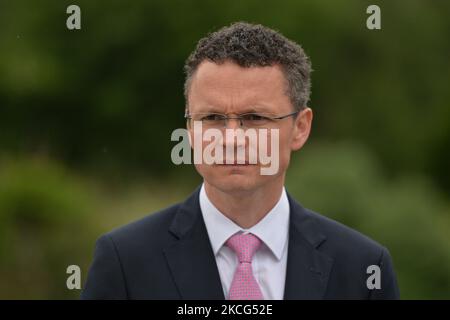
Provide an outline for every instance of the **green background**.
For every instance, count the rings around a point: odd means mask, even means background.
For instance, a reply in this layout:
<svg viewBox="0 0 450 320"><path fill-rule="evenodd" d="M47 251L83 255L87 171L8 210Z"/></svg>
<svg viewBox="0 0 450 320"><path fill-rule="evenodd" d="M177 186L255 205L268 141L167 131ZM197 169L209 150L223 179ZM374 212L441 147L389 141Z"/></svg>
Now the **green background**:
<svg viewBox="0 0 450 320"><path fill-rule="evenodd" d="M403 299L450 298L450 178L449 171L450 123L449 88L450 62L450 2L442 0L380 1L341 0L277 1L248 0L238 1L155 1L49 1L0 0L0 299L65 299L78 298L80 291L66 289L67 265L80 265L84 284L96 239L100 234L186 198L201 181L192 166L174 166L170 158L172 130L184 126L183 63L202 36L232 22L242 20L272 27L303 46L313 63L311 106L314 112L313 131L306 146L294 155L287 179L287 190L305 206L357 229L378 241L391 251ZM71 31L66 28L66 8L71 4L80 5L82 30ZM381 30L368 30L366 9L372 3L381 7Z"/></svg>

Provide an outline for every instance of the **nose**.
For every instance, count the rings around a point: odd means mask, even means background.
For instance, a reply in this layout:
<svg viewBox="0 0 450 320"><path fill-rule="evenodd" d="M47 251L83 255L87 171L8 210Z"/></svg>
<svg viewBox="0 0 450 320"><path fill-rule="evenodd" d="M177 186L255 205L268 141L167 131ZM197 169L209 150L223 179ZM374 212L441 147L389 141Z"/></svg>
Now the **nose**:
<svg viewBox="0 0 450 320"><path fill-rule="evenodd" d="M224 128L224 131L230 130L230 133L226 132L223 139L223 145L227 147L227 149L231 147L231 149L236 149L245 148L246 142L246 138L242 136L242 132L245 132L244 124L241 118L237 118L236 116L232 116L226 120L226 124ZM232 136L228 136L229 133Z"/></svg>
<svg viewBox="0 0 450 320"><path fill-rule="evenodd" d="M226 120L226 124L225 128L234 129L242 128L243 124L242 121L242 119L236 118L229 118Z"/></svg>

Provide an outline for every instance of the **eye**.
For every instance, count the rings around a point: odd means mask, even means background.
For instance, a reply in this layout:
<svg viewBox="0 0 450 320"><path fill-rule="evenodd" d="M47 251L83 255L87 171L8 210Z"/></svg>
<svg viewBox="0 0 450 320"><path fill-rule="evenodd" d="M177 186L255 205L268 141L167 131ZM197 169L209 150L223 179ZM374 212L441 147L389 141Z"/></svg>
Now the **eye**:
<svg viewBox="0 0 450 320"><path fill-rule="evenodd" d="M261 122L269 120L270 119L262 115L256 114L246 114L242 116L246 121L252 121Z"/></svg>
<svg viewBox="0 0 450 320"><path fill-rule="evenodd" d="M224 119L224 116L219 114L207 114L200 118L201 121L219 121Z"/></svg>

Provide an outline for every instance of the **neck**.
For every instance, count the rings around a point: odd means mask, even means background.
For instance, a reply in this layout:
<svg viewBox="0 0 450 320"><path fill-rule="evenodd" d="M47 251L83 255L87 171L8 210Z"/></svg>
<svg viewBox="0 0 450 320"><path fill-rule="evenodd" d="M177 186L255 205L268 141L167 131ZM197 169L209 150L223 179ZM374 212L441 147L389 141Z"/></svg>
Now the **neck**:
<svg viewBox="0 0 450 320"><path fill-rule="evenodd" d="M223 214L243 229L248 229L255 225L264 218L277 203L280 199L284 183L284 179L283 179L275 184L264 186L255 190L247 191L242 191L230 193L220 190L205 181L204 183L205 191L209 199L216 207Z"/></svg>

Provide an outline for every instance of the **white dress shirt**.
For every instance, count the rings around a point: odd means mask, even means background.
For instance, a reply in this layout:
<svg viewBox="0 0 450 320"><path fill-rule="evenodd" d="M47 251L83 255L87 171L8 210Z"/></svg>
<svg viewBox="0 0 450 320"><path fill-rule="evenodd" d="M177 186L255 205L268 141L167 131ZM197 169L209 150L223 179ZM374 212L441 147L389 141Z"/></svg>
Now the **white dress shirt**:
<svg viewBox="0 0 450 320"><path fill-rule="evenodd" d="M262 245L255 254L252 261L252 267L255 278L261 289L264 299L273 300L282 300L284 296L285 279L286 275L289 221L289 203L284 187L280 198L276 205L272 208L262 220L249 229L243 229L236 224L219 211L209 199L203 185L202 185L199 197L200 205L205 224L215 257L224 293L225 298L227 298L236 267L238 266L238 260L234 251L225 245L227 239L237 232L251 233L259 237L262 241Z"/></svg>

